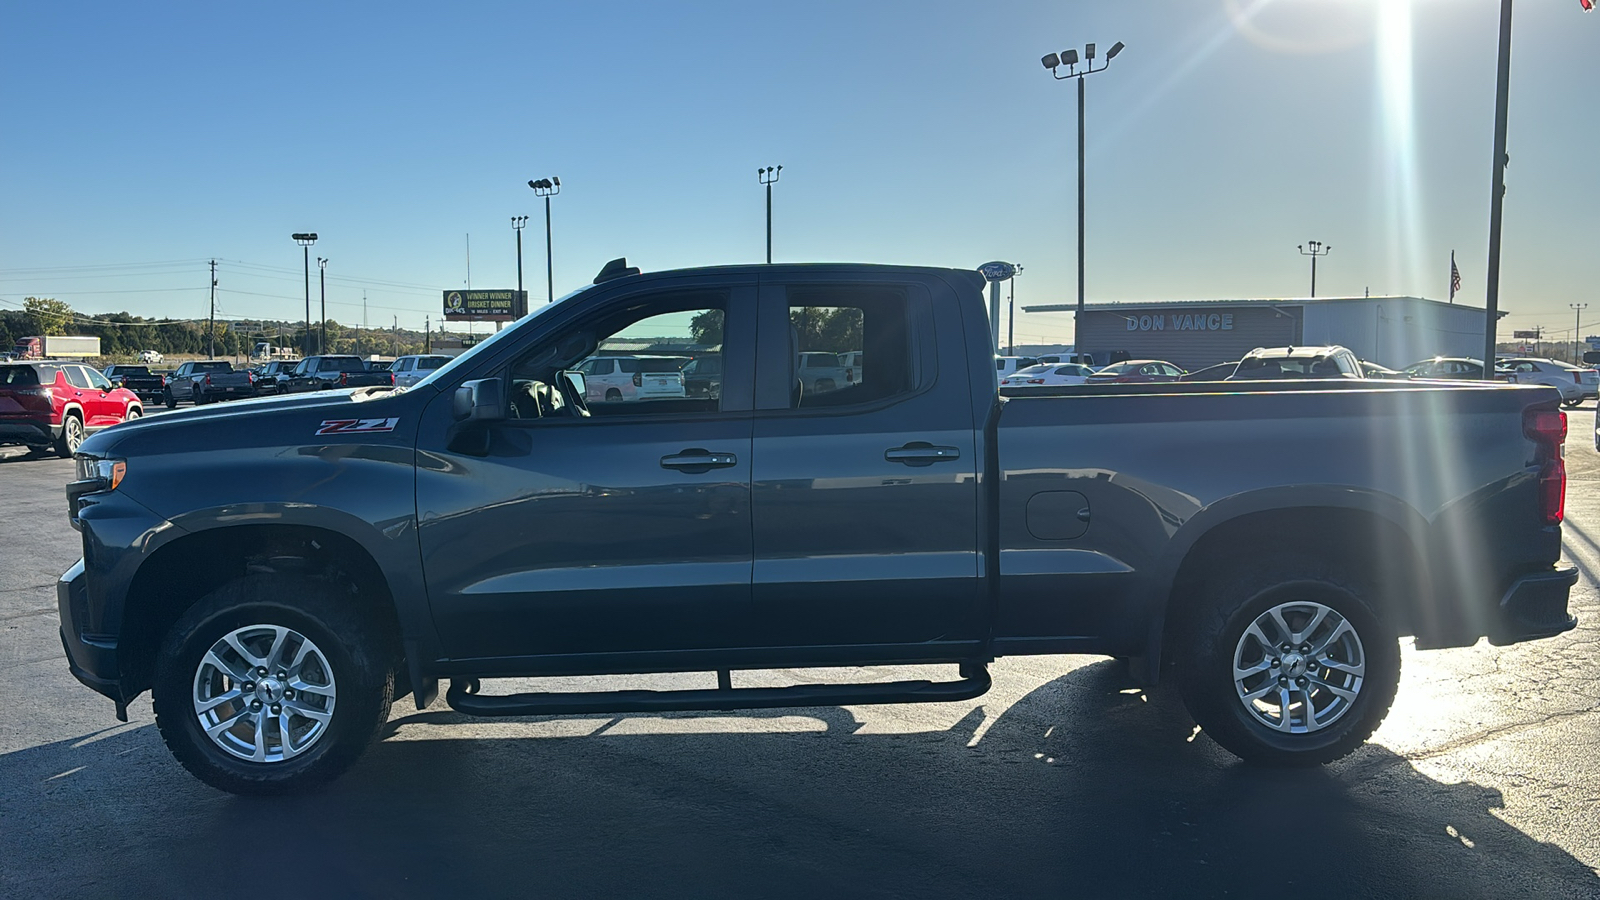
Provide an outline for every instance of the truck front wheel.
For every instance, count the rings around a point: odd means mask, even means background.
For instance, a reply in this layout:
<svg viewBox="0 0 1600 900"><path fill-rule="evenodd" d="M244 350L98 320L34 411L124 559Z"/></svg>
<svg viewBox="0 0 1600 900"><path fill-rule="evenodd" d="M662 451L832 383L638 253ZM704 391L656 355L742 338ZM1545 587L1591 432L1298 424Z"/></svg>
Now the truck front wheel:
<svg viewBox="0 0 1600 900"><path fill-rule="evenodd" d="M232 582L209 594L181 616L168 632L158 653L153 698L158 728L172 753L195 776L215 788L238 794L279 794L299 792L331 780L355 762L387 719L394 689L395 655L386 632L330 582L259 574Z"/></svg>
<svg viewBox="0 0 1600 900"><path fill-rule="evenodd" d="M1393 702L1401 670L1396 630L1370 604L1374 591L1346 576L1338 567L1310 559L1270 564L1214 581L1189 624L1190 642L1180 662L1184 699L1193 718L1219 745L1249 762L1280 766L1325 764L1353 752L1377 729Z"/></svg>

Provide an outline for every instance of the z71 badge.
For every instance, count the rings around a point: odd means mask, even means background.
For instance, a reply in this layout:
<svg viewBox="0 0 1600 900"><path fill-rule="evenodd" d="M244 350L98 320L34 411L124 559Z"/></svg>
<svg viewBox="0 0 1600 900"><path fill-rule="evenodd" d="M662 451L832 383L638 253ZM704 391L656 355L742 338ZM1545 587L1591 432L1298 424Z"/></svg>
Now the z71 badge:
<svg viewBox="0 0 1600 900"><path fill-rule="evenodd" d="M323 421L315 434L319 436L328 435L360 433L389 432L394 430L398 422L398 416L387 418L341 419Z"/></svg>

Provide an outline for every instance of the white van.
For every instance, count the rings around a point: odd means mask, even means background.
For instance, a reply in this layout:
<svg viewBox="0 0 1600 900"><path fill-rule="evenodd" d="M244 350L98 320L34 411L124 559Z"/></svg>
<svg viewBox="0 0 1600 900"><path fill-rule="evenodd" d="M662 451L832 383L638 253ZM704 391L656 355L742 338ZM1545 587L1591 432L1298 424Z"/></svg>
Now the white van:
<svg viewBox="0 0 1600 900"><path fill-rule="evenodd" d="M1038 364L1042 360L1032 357L1006 356L995 356L997 379L1003 379L1021 369Z"/></svg>

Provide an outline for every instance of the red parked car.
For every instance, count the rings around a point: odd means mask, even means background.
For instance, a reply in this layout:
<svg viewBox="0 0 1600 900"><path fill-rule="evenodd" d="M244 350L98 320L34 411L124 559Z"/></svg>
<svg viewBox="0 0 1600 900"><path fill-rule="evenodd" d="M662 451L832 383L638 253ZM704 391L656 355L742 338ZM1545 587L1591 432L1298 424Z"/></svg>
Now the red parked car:
<svg viewBox="0 0 1600 900"><path fill-rule="evenodd" d="M25 444L36 454L52 448L62 458L70 458L89 433L142 415L142 403L132 391L114 385L100 373L85 365L74 363L27 362L23 363L0 363L0 444Z"/></svg>
<svg viewBox="0 0 1600 900"><path fill-rule="evenodd" d="M1097 371L1088 377L1087 384L1175 382L1186 373L1180 368L1168 362L1148 360L1133 360L1113 364Z"/></svg>

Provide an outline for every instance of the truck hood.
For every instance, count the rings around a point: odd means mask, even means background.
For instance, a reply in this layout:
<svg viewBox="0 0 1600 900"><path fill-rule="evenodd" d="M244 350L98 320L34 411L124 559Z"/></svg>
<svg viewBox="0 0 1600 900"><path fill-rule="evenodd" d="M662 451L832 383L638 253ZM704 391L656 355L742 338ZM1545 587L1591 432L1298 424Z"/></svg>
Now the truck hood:
<svg viewBox="0 0 1600 900"><path fill-rule="evenodd" d="M122 423L95 433L80 446L79 453L95 456L126 455L149 453L176 453L222 449L246 443L256 446L294 444L315 439L323 421L404 417L393 425L393 431L415 428L415 414L406 415L401 409L420 410L434 391L410 392L405 389L357 388L348 390L246 399L162 413Z"/></svg>

